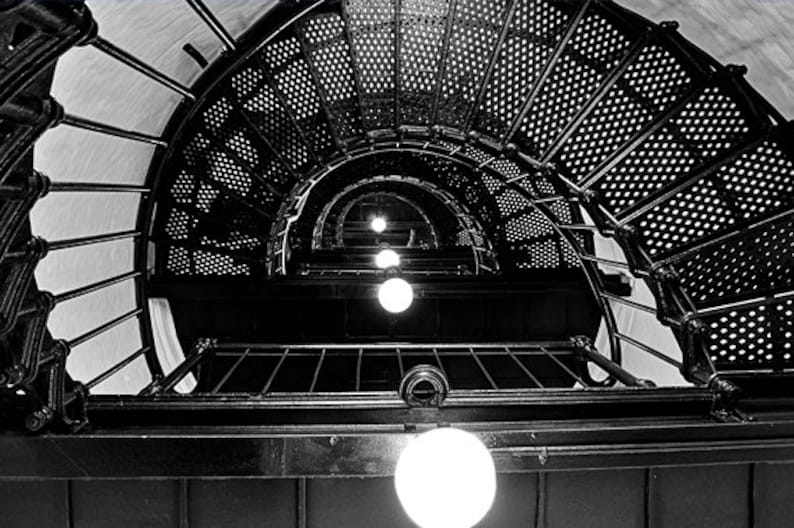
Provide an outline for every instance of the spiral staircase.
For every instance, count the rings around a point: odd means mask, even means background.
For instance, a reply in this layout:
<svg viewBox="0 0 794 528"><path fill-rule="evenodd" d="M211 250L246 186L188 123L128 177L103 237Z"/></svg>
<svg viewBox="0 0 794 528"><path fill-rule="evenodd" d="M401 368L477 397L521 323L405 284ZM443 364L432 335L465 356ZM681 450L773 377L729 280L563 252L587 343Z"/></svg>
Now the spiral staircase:
<svg viewBox="0 0 794 528"><path fill-rule="evenodd" d="M54 3L8 0L1 2L0 91L0 383L0 416L12 432L24 426L35 434L24 449L55 461L47 441L91 476L241 476L236 468L259 464L254 474L284 475L388 475L391 453L408 434L434 423L463 423L487 435L504 471L639 466L750 462L749 486L776 486L756 462L792 460L791 377L794 361L794 127L744 79L744 67L721 65L680 35L674 22L655 24L607 0L365 0L276 2L244 35L234 38L201 0L187 2L226 49L211 64L196 48L184 49L205 69L197 82L187 87L111 42L83 2ZM361 264L368 254L346 246L343 232L358 204L374 195L387 196L422 213L413 220L432 227L432 248L408 249L405 270L429 291L518 291L532 280L568 286L577 324L519 336L521 343L444 337L401 344L389 322L390 343L291 341L284 345L273 336L222 331L244 315L218 316L256 294L258 311L287 321L303 309L312 321L311 297L332 288L341 297L377 282L379 275ZM75 46L90 46L181 98L161 135L152 135L71 114L49 95L55 64ZM32 146L48 129L58 127L106 135L152 147L153 153L144 185L53 180L33 168ZM38 200L54 193L130 193L140 198L136 228L62 240L46 241L31 231L28 215ZM54 294L38 289L33 271L48 253L122 240L134 241L134 270ZM68 340L49 333L48 317L56 306L124 283L134 287L135 306ZM142 346L90 379L75 379L66 366L73 349L133 321ZM186 356L181 364L166 370L154 344L150 297L169 297L181 329L186 314L208 309L221 321L179 333ZM679 349L674 355L621 329L617 310L649 314L672 331ZM437 365L449 379L431 403L403 391L406 371L421 362ZM135 434L136 427L190 436L181 455L165 436L152 440L153 451L139 469L117 461L141 448L112 435ZM95 395L92 390L136 363L144 365L150 380L133 395ZM628 355L645 355L678 370L688 386L656 388L652 372L628 372ZM209 426L238 451L231 463L206 453L213 440L194 431ZM632 298L617 272L645 283L654 302ZM156 469L171 458L203 460L205 469ZM254 443L224 427L273 427ZM597 248L611 239L626 258L604 257ZM71 469L33 470L39 476L75 478ZM28 468L2 459L9 475L31 475ZM576 446L589 445L602 462L584 461ZM367 367L378 358L390 363L368 379ZM194 375L198 387L183 395L176 387ZM283 431L300 431L308 441L282 440ZM295 313L286 301L301 291ZM655 477L645 471L646 498ZM656 515L646 499L644 516ZM188 303L199 290L202 304Z"/></svg>

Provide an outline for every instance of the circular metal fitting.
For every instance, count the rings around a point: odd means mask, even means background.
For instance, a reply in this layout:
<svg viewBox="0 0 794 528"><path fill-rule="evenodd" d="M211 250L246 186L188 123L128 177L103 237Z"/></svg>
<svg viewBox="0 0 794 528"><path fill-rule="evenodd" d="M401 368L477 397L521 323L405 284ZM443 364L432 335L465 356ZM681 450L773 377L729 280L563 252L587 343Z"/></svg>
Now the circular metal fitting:
<svg viewBox="0 0 794 528"><path fill-rule="evenodd" d="M450 390L447 378L440 369L431 365L421 364L412 368L403 376L399 388L400 397L411 407L425 407L440 406L446 398Z"/></svg>

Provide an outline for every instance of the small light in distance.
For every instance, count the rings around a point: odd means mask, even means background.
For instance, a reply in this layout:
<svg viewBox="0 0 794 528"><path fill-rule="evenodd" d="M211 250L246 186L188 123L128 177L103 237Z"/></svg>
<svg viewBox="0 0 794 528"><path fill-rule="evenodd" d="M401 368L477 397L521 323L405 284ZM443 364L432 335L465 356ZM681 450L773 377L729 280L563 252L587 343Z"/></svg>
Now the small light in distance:
<svg viewBox="0 0 794 528"><path fill-rule="evenodd" d="M422 434L411 441L400 455L395 472L395 486L399 500L409 517L422 528L471 528L483 519L492 506L496 490L496 478L494 462L485 445L475 435L455 428L440 428Z"/></svg>
<svg viewBox="0 0 794 528"><path fill-rule="evenodd" d="M390 249L383 249L376 255L375 259L375 263L377 267L381 269L385 269L393 267L399 267L400 263L400 257L394 250Z"/></svg>
<svg viewBox="0 0 794 528"><path fill-rule="evenodd" d="M391 278L382 283L378 290L378 298L381 305L385 310L391 313L401 313L408 309L412 304L414 295L412 286L406 281L400 278Z"/></svg>
<svg viewBox="0 0 794 528"><path fill-rule="evenodd" d="M387 227L387 223L384 217L376 216L371 222L370 226L373 231L377 233L383 233Z"/></svg>

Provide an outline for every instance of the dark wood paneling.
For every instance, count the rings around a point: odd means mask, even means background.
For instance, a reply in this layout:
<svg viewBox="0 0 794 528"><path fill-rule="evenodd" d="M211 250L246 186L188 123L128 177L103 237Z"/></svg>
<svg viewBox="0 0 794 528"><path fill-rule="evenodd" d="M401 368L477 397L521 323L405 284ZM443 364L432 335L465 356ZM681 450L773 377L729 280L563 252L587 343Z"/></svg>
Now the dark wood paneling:
<svg viewBox="0 0 794 528"><path fill-rule="evenodd" d="M536 517L537 497L537 488L538 474L499 474L497 478L497 491L492 508L480 524L478 524L478 528L513 528L534 526L534 521Z"/></svg>
<svg viewBox="0 0 794 528"><path fill-rule="evenodd" d="M650 512L651 528L701 528L708 527L731 528L749 528L750 512L750 504L748 488L750 470L748 465L724 465L720 466L702 466L662 468L652 470L651 475Z"/></svg>
<svg viewBox="0 0 794 528"><path fill-rule="evenodd" d="M307 514L308 528L415 528L404 513L396 495L392 478L376 478L374 479L312 479L307 482Z"/></svg>
<svg viewBox="0 0 794 528"><path fill-rule="evenodd" d="M68 481L32 481L0 480L0 525L4 528L37 528L64 527L69 514L68 509Z"/></svg>
<svg viewBox="0 0 794 528"><path fill-rule="evenodd" d="M613 528L635 528L643 526L645 515L645 495L644 490L645 474L643 470L611 470L609 471L584 471L548 473L546 479L545 528L592 528L596 527Z"/></svg>
<svg viewBox="0 0 794 528"><path fill-rule="evenodd" d="M77 480L72 482L73 528L111 528L115 527L134 528L179 528L179 481L173 480Z"/></svg>
<svg viewBox="0 0 794 528"><path fill-rule="evenodd" d="M296 480L235 479L222 480L190 480L188 488L188 515L190 528L255 528L283 528L296 526L297 518Z"/></svg>
<svg viewBox="0 0 794 528"><path fill-rule="evenodd" d="M794 525L794 464L769 464L763 463L755 465L753 478L754 528L776 528Z"/></svg>
<svg viewBox="0 0 794 528"><path fill-rule="evenodd" d="M249 479L27 480L0 480L0 525L4 528L90 527L203 528L245 527L302 528L407 528L413 526L400 506L391 477L371 478L318 478L305 480L305 495L301 495L300 479ZM748 465L703 466L500 474L497 480L497 494L492 508L477 528L713 528L779 528L791 525L794 509L793 464L758 463L755 467Z"/></svg>

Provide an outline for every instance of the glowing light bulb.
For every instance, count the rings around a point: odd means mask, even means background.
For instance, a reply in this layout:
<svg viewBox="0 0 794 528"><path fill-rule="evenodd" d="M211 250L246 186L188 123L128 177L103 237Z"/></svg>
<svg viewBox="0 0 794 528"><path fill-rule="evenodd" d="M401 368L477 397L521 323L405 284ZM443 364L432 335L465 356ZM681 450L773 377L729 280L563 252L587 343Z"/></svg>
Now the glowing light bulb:
<svg viewBox="0 0 794 528"><path fill-rule="evenodd" d="M383 249L376 255L375 259L375 263L378 268L383 269L394 267L398 267L400 264L400 258L398 254L393 250L389 249Z"/></svg>
<svg viewBox="0 0 794 528"><path fill-rule="evenodd" d="M382 233L386 230L387 224L386 219L380 216L376 216L371 222L370 226L373 231L377 233Z"/></svg>
<svg viewBox="0 0 794 528"><path fill-rule="evenodd" d="M496 493L496 477L493 459L484 444L475 436L462 430L451 428L440 428L422 434L410 442L400 456L395 473L395 485L398 497L408 516L422 528L471 528L481 520L491 508Z"/></svg>
<svg viewBox="0 0 794 528"><path fill-rule="evenodd" d="M410 307L413 301L413 289L409 283L400 278L391 278L386 281L379 287L378 294L379 301L382 307L389 312L394 313L401 313Z"/></svg>

